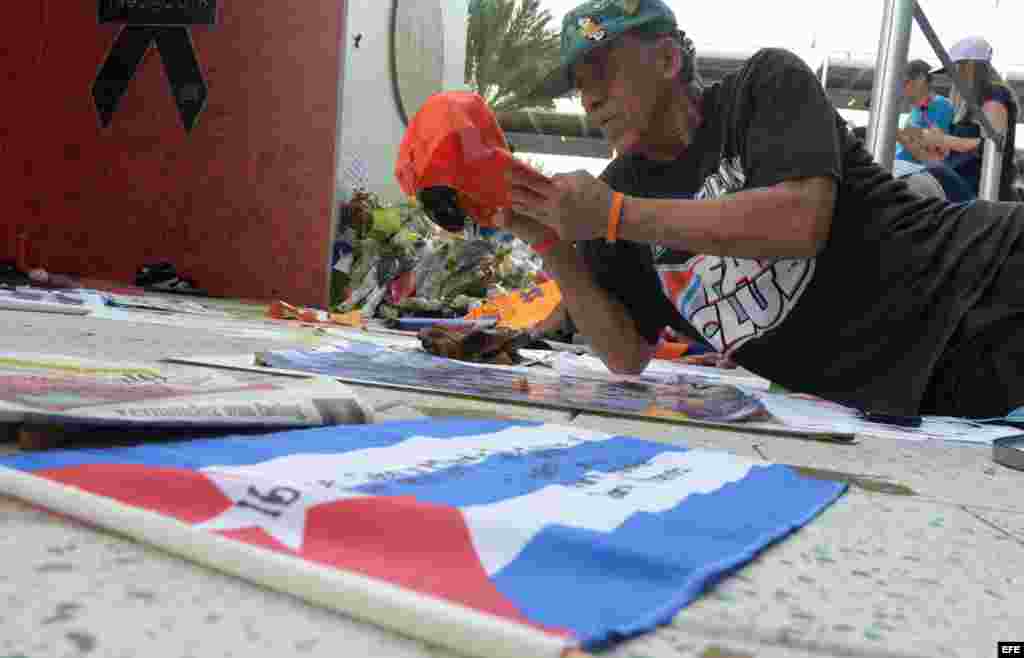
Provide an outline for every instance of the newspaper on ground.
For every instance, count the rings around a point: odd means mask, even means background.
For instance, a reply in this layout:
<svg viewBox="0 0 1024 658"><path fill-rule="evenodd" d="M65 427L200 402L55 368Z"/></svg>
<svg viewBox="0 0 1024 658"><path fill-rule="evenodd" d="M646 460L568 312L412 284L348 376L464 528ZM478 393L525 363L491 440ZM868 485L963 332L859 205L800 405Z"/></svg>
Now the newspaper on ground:
<svg viewBox="0 0 1024 658"><path fill-rule="evenodd" d="M132 309L141 309L170 314L187 314L212 316L226 318L231 318L231 314L193 300L167 297L159 297L152 294L140 295L123 295L108 293L105 296L109 305L117 308Z"/></svg>
<svg viewBox="0 0 1024 658"><path fill-rule="evenodd" d="M363 403L349 387L330 378L256 372L245 372L183 364L115 362L48 354L0 353L0 424L40 427L135 429L284 429L373 422L373 409Z"/></svg>

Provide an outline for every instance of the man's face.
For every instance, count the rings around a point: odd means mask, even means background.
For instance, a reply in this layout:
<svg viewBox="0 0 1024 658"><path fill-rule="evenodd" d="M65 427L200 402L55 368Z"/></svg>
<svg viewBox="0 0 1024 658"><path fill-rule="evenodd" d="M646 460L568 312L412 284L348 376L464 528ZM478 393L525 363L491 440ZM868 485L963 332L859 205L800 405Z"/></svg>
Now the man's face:
<svg viewBox="0 0 1024 658"><path fill-rule="evenodd" d="M590 122L600 128L617 151L624 153L642 148L646 138L657 124L655 115L663 92L662 69L654 52L655 46L626 34L608 46L592 52L573 68L574 82Z"/></svg>
<svg viewBox="0 0 1024 658"><path fill-rule="evenodd" d="M930 89L926 77L919 77L914 79L906 80L904 84L904 95L911 103L918 103L928 96Z"/></svg>

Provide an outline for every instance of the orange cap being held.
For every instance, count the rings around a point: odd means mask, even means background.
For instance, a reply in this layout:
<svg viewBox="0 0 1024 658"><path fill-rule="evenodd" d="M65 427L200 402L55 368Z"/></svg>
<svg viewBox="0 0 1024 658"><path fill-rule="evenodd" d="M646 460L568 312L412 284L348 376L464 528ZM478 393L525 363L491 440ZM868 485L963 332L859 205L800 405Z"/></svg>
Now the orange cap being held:
<svg viewBox="0 0 1024 658"><path fill-rule="evenodd" d="M540 174L513 156L497 119L482 97L473 92L445 92L432 95L410 121L400 146L395 173L403 193L419 198L426 211L436 223L449 230L460 230L467 216L481 226L494 226L493 218L497 210L509 205L509 193L504 174L508 167L518 167L535 175Z"/></svg>

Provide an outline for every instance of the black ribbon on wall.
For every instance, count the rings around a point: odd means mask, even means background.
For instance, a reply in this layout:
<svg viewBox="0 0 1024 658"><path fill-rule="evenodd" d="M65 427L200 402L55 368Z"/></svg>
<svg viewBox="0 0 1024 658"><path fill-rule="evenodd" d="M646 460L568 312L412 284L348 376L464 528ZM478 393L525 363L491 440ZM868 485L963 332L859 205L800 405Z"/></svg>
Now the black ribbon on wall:
<svg viewBox="0 0 1024 658"><path fill-rule="evenodd" d="M187 132L191 131L207 99L208 91L194 48L189 27L193 25L214 25L216 17L217 0L99 0L98 18L100 23L124 23L98 73L92 89L94 101L102 127L109 126L121 100L149 48L155 45L160 55L181 120Z"/></svg>

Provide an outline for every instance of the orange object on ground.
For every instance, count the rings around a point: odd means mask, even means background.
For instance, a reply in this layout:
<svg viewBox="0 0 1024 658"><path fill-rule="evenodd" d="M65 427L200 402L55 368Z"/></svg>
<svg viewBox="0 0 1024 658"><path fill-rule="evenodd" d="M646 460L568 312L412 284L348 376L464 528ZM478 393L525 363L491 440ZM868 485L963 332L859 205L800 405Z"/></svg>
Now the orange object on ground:
<svg viewBox="0 0 1024 658"><path fill-rule="evenodd" d="M341 314L334 313L330 314L331 322L335 324L357 328L363 328L363 320L360 308L355 310Z"/></svg>
<svg viewBox="0 0 1024 658"><path fill-rule="evenodd" d="M497 119L482 97L472 92L446 92L432 95L411 120L401 143L395 173L402 191L413 197L426 188L445 187L455 189L459 208L482 226L494 226L493 219L497 209L509 206L509 191L504 176L509 167L515 167L526 173L546 179L542 174L513 156Z"/></svg>
<svg viewBox="0 0 1024 658"><path fill-rule="evenodd" d="M298 320L305 322L327 322L330 318L328 312L321 310L294 306L285 302L279 300L272 303L268 308L268 316L275 319Z"/></svg>
<svg viewBox="0 0 1024 658"><path fill-rule="evenodd" d="M268 307L267 316L274 319L293 319L297 318L298 308L282 301L278 300L271 303Z"/></svg>
<svg viewBox="0 0 1024 658"><path fill-rule="evenodd" d="M653 358L670 360L680 358L690 352L690 343L672 342L661 340L658 344L657 349Z"/></svg>
<svg viewBox="0 0 1024 658"><path fill-rule="evenodd" d="M493 317L497 318L497 326L510 329L523 330L536 326L545 320L557 309L562 297L556 282L551 280L533 288L517 291L491 299L466 315L464 319L471 320Z"/></svg>
<svg viewBox="0 0 1024 658"><path fill-rule="evenodd" d="M359 328L363 326L361 311L357 309L344 314L330 313L324 310L294 306L283 301L279 300L269 305L267 313L269 318L284 320L296 320L308 323L330 323Z"/></svg>

